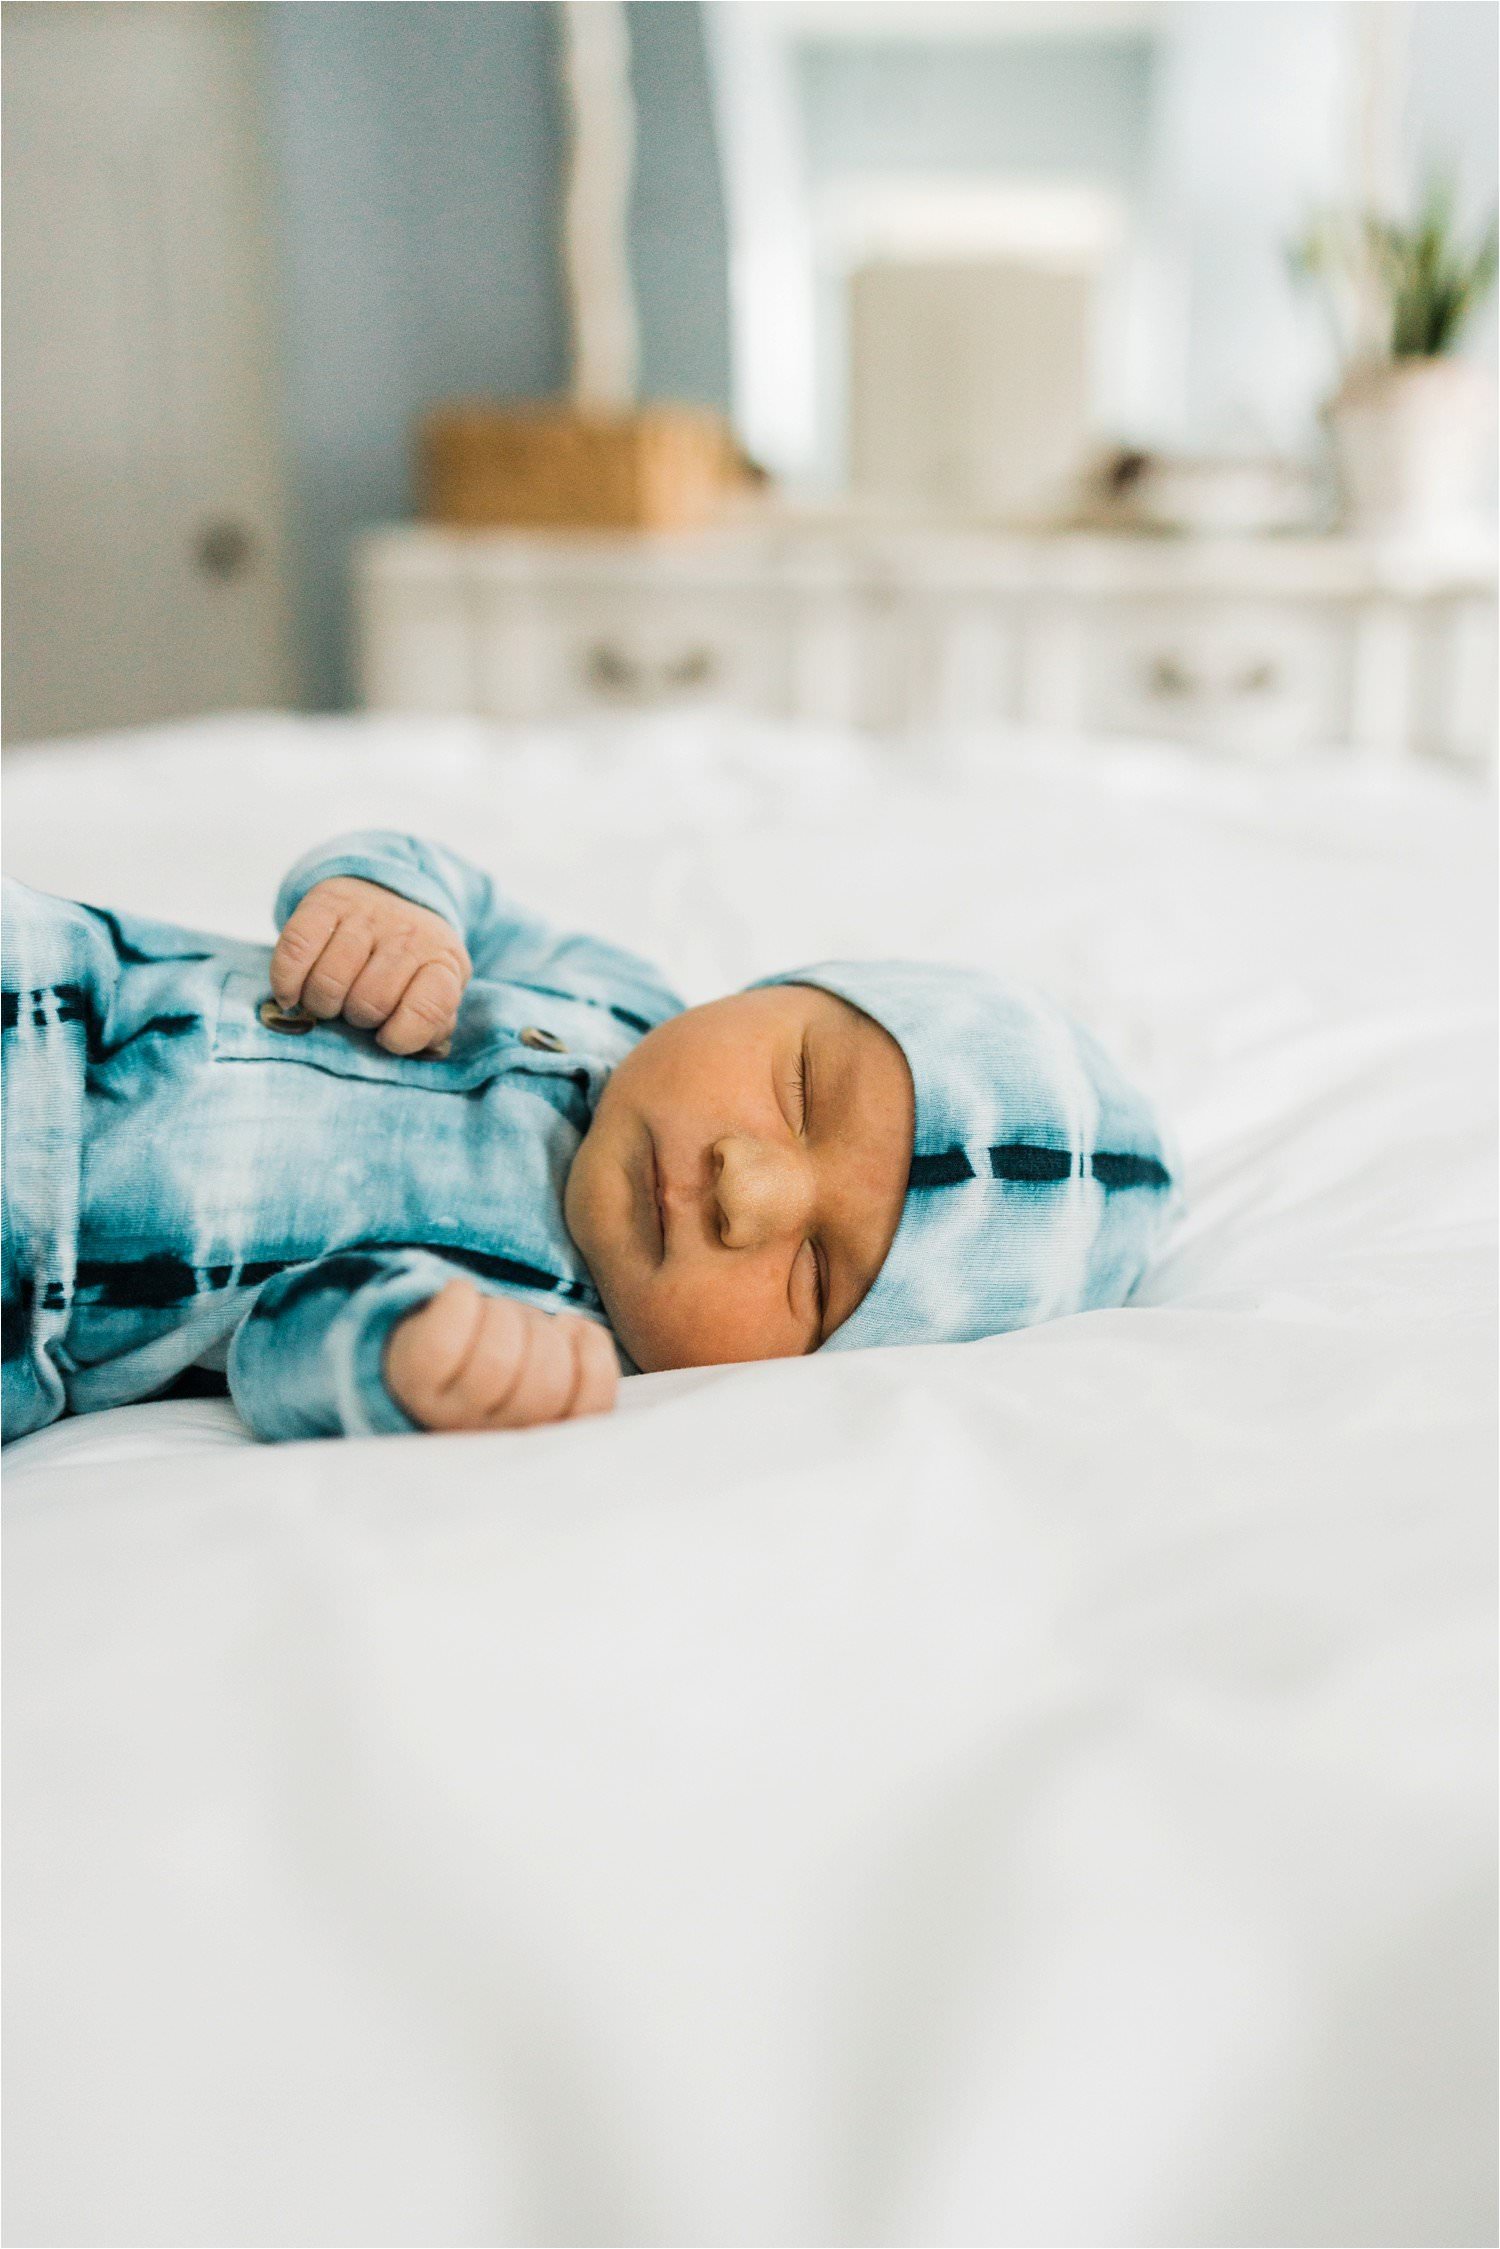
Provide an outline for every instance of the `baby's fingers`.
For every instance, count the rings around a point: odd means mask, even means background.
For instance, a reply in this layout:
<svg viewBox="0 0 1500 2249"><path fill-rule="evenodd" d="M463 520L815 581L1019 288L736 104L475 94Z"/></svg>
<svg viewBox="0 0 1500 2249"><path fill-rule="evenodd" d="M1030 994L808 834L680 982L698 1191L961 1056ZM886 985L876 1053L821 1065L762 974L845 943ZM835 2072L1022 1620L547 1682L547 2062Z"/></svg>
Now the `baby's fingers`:
<svg viewBox="0 0 1500 2249"><path fill-rule="evenodd" d="M510 1298L490 1296L461 1279L451 1282L422 1309L399 1322L386 1348L386 1382L397 1402L425 1428L448 1431L517 1429L607 1411L614 1404L619 1382L618 1362L608 1332L595 1322L548 1314Z"/></svg>
<svg viewBox="0 0 1500 2249"><path fill-rule="evenodd" d="M526 1356L490 1400L484 1425L493 1428L523 1428L605 1411L613 1404L618 1382L618 1364L606 1331L595 1323L573 1317L539 1313L527 1308ZM475 1355L472 1377L477 1397L482 1387L482 1347Z"/></svg>
<svg viewBox="0 0 1500 2249"><path fill-rule="evenodd" d="M581 1364L580 1389L571 1411L574 1418L611 1411L615 1405L621 1380L619 1359L609 1331L597 1322L580 1320L575 1323L579 1335L578 1348Z"/></svg>
<svg viewBox="0 0 1500 2249"><path fill-rule="evenodd" d="M464 1426L452 1415L462 1410L458 1387L481 1333L488 1300L472 1282L456 1277L427 1303L398 1321L385 1345L384 1378L393 1398L412 1418L428 1428Z"/></svg>
<svg viewBox="0 0 1500 2249"><path fill-rule="evenodd" d="M414 972L376 1037L379 1044L393 1054L406 1056L439 1044L453 1034L463 993L463 981L456 966L447 960L429 961Z"/></svg>
<svg viewBox="0 0 1500 2249"><path fill-rule="evenodd" d="M375 946L375 936L371 928L354 916L341 921L304 979L300 1002L309 1013L323 1020L333 1020L343 1011L350 988L361 973Z"/></svg>
<svg viewBox="0 0 1500 2249"><path fill-rule="evenodd" d="M281 933L271 959L269 979L273 996L284 1009L300 1003L306 978L340 924L345 908L324 886L315 886L292 913Z"/></svg>

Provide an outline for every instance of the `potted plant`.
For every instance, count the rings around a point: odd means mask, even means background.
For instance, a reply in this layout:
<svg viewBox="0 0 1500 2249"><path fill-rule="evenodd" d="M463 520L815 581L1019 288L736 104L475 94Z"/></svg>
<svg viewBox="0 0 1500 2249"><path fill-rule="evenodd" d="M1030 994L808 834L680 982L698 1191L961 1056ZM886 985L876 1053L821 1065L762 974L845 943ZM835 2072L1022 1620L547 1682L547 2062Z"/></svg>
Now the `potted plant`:
<svg viewBox="0 0 1500 2249"><path fill-rule="evenodd" d="M1460 333L1495 279L1497 242L1495 218L1467 245L1460 240L1447 184L1434 180L1410 225L1374 213L1319 221L1292 252L1296 271L1322 282L1344 373L1327 409L1349 528L1375 536L1438 540L1471 533L1482 520L1481 495L1494 444L1494 387L1484 368L1455 355Z"/></svg>

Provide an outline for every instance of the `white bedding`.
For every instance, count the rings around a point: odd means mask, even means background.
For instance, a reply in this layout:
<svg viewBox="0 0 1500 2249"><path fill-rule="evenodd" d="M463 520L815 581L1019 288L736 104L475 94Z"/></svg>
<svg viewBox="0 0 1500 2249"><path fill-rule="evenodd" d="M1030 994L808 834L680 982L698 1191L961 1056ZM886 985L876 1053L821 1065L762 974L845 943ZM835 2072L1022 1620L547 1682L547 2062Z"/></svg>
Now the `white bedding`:
<svg viewBox="0 0 1500 2249"><path fill-rule="evenodd" d="M1191 1213L1137 1305L986 1343L642 1378L611 1420L518 1435L255 1447L220 1403L146 1405L44 1431L6 1456L7 2220L12 2242L475 2243L1469 2244L1493 2241L1493 807L1459 783L1205 769L1173 753L1059 742L947 744L923 757L719 720L510 738L468 723L238 718L7 757L8 869L42 886L259 935L283 864L320 833L377 821L437 833L496 868L526 900L659 955L694 999L805 957L895 950L991 961L1046 984L1116 1046L1167 1108L1186 1156Z"/></svg>

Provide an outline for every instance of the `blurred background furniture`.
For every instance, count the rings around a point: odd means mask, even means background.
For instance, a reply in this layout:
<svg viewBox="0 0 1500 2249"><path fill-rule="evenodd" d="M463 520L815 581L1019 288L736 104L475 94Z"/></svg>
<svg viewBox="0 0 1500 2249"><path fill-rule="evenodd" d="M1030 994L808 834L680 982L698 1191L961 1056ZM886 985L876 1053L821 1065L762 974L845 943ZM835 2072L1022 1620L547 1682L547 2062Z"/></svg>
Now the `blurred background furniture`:
<svg viewBox="0 0 1500 2249"><path fill-rule="evenodd" d="M1323 407L1352 396L1347 352L1288 258L1322 212L1407 214L1435 171L1453 182L1453 244L1470 251L1496 198L1496 9L1455 0L1248 0L1223 8L1186 0L881 0L642 0L478 0L466 7L6 3L4 736L9 741L239 705L349 708L369 676L373 636L353 592L360 540L424 510L417 432L458 400L631 420L679 406L716 419L767 478L782 547L804 554L807 517L999 534L990 557L928 565L926 534L817 560L865 615L916 579L928 604L957 571L949 653L936 662L854 643L870 676L846 693L825 666L814 699L881 723L941 708L1032 708L1053 658L1047 710L1124 708L1172 731L1268 746L1282 716L1289 750L1337 723L1444 748L1473 742L1469 609L1494 519L1413 567L1351 555L1083 552L1028 535L1071 522L1098 457L1149 459L1140 513L1240 524L1324 532L1339 522ZM1495 302L1476 288L1467 318L1401 388L1478 399L1465 421L1494 450ZM696 621L730 574L709 540L668 566L645 548L626 576L681 587L679 619L650 628L701 688ZM578 597L549 565L528 573L549 646L578 633ZM1119 587L1119 627L1090 591L1099 644L1058 615L1078 576ZM801 657L759 661L755 701L799 708ZM602 669L638 691L653 649L611 629ZM534 516L583 512L561 469ZM1371 648L1414 700L1394 721ZM1111 651L1145 632L1147 686ZM997 577L1006 591L1004 630L974 615ZM1362 389L1359 460L1396 440L1373 427ZM1058 677L1069 640L1090 659L1070 686ZM470 696L430 666L421 695ZM1321 658L1295 655L1315 612ZM985 636L1033 654L972 653ZM718 687L738 687L710 635Z"/></svg>
<svg viewBox="0 0 1500 2249"><path fill-rule="evenodd" d="M1010 722L1176 739L1273 758L1343 742L1377 758L1415 753L1482 763L1494 739L1494 577L1487 554L1406 554L1342 538L1178 539L1079 534L1005 536L953 529L887 530L775 523L691 539L638 540L391 528L364 539L356 561L361 697L373 710L455 712L528 721L707 700L752 712L900 730Z"/></svg>
<svg viewBox="0 0 1500 2249"><path fill-rule="evenodd" d="M425 515L434 522L467 529L492 525L656 530L701 527L721 514L725 492L739 481L731 432L721 419L701 409L675 407L612 411L540 406L508 408L477 400L438 407L425 417L417 434Z"/></svg>
<svg viewBox="0 0 1500 2249"><path fill-rule="evenodd" d="M7 740L227 707L286 704L300 693L286 408L277 353L281 283L274 230L275 158L265 131L264 24L253 7L62 5L4 6L3 154L4 416L3 709Z"/></svg>

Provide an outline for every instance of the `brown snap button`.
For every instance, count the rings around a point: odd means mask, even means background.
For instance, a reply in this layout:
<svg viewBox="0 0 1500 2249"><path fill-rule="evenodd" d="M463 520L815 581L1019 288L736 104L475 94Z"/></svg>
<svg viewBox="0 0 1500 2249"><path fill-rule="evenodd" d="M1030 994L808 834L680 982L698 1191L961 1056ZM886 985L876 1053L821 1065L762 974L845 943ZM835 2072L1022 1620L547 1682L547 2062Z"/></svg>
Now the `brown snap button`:
<svg viewBox="0 0 1500 2249"><path fill-rule="evenodd" d="M317 1019L298 1005L286 1010L271 996L261 1003L257 1011L260 1022L269 1030L289 1035L302 1035L316 1027Z"/></svg>
<svg viewBox="0 0 1500 2249"><path fill-rule="evenodd" d="M551 1053L563 1053L567 1051L564 1043L549 1031L533 1026L526 1026L519 1033L521 1043L531 1049Z"/></svg>

